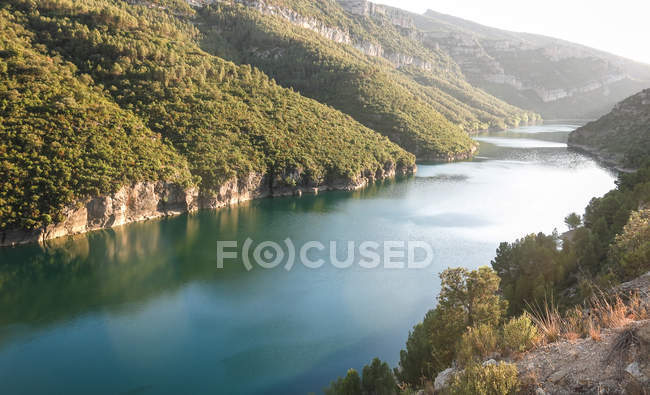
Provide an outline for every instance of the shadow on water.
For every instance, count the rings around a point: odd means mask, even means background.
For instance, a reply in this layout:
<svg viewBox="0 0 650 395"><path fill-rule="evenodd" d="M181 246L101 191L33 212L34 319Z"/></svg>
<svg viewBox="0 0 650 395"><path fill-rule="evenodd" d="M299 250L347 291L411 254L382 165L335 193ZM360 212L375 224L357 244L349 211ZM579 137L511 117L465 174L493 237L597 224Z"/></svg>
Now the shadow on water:
<svg viewBox="0 0 650 395"><path fill-rule="evenodd" d="M433 304L440 285L436 275L449 266L477 267L488 264L500 242L513 239L531 231L551 231L568 212L582 209L591 197L612 188L614 179L588 158L561 147L532 147L543 138L555 139L556 128L490 134L490 138L515 138L511 133L521 133L526 145L481 143L479 158L459 163L433 165L421 164L417 176L374 184L359 191L256 200L233 207L144 222L45 243L0 250L0 378L5 393L32 392L88 393L100 387L103 393L139 392L160 393L303 393L320 390L350 367L359 369L375 355L395 366L409 330ZM419 240L431 243L435 256L431 266L423 270L363 269L357 266L341 271L328 264L315 271L298 264L293 270L256 268L248 273L239 259L227 261L223 270L217 270L217 240L243 241L249 237L255 241L292 239L296 244L315 239L327 245L332 240L362 241Z"/></svg>
<svg viewBox="0 0 650 395"><path fill-rule="evenodd" d="M166 293L173 293L186 284L199 279L228 282L244 275L243 266L237 262L225 265L224 270L216 270L216 240L236 240L241 243L250 235L273 240L278 227L272 225L305 215L324 215L336 211L339 205L351 200L380 198L399 199L405 192L407 183L414 182L414 177L405 177L397 180L378 182L364 189L352 192L335 191L301 197L273 198L252 201L215 211L207 211L133 224L117 228L97 231L82 235L51 240L43 244L0 249L0 328L15 325L26 325L34 329L67 320L98 308L108 311L118 311ZM0 330L0 343L5 338Z"/></svg>

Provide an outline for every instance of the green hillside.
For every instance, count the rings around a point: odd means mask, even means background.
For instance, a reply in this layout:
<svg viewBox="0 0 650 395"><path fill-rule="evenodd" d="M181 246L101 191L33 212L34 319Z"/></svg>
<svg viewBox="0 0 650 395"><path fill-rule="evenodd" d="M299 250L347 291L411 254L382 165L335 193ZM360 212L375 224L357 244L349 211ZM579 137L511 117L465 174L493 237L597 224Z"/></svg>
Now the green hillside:
<svg viewBox="0 0 650 395"><path fill-rule="evenodd" d="M609 113L596 121L591 122L571 133L569 137L569 145L581 148L596 154L605 161L630 168L637 168L642 165L650 149L650 90L645 90L628 98L620 103Z"/></svg>
<svg viewBox="0 0 650 395"><path fill-rule="evenodd" d="M203 46L206 50L239 63L253 64L282 84L349 114L365 125L382 133L422 159L444 159L463 155L471 149L472 143L463 132L505 127L539 119L536 115L517 109L471 86L464 79L457 65L446 55L426 48L417 41L402 34L396 26L385 17L366 17L347 13L335 2L278 1L263 5L279 12L283 15L271 15L268 8L261 10L231 2L220 2L197 10L196 24L204 35ZM413 63L397 67L386 59L407 56ZM369 56L360 51L359 46L383 50L384 56ZM350 42L340 42L347 33ZM312 24L312 29L305 28L300 24ZM287 15L294 19L288 23Z"/></svg>
<svg viewBox="0 0 650 395"><path fill-rule="evenodd" d="M339 112L277 85L258 69L233 64L203 51L198 44L201 35L186 18L194 13L183 2L165 1L169 9L109 0L47 1L12 0L3 2L0 9L0 211L0 228L36 228L60 220L63 207L86 197L107 194L133 181L160 179L199 186L203 195L213 194L223 182L255 172L268 175L272 185L286 181L289 186L316 186L340 179L354 180L364 173L383 171L386 165L406 169L414 165L414 157L380 135Z"/></svg>

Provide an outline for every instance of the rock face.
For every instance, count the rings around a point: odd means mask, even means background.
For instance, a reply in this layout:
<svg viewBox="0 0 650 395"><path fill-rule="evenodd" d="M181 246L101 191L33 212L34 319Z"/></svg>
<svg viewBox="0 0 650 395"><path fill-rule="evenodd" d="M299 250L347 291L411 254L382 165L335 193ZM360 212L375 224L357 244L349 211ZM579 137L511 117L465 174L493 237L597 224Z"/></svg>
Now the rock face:
<svg viewBox="0 0 650 395"><path fill-rule="evenodd" d="M634 168L640 165L650 149L650 89L641 92L617 104L609 114L576 130L570 134L568 142L570 147L576 148L593 154L608 164L621 168Z"/></svg>
<svg viewBox="0 0 650 395"><path fill-rule="evenodd" d="M650 66L645 65L579 45L551 38L490 28L457 18L429 11L423 15L413 14L396 8L375 4L366 0L336 0L349 15L385 20L398 27L403 35L419 41L435 52L444 52L458 64L469 82L516 106L541 112L544 118L584 118L602 114L616 102L645 87L650 87ZM431 72L435 68L431 62L406 53L385 50L378 44L352 36L347 32L320 25L291 11L269 11L269 6L261 0L236 0L242 3L253 6L263 12L279 14L291 22L310 29L337 42L350 44L368 56L382 57L398 68L409 66Z"/></svg>
<svg viewBox="0 0 650 395"><path fill-rule="evenodd" d="M401 11L401 10L376 4L366 0L337 0L340 5L347 11L352 14L368 17L386 17L395 25L407 29L411 29L415 28L415 24L412 18L406 13Z"/></svg>
<svg viewBox="0 0 650 395"><path fill-rule="evenodd" d="M615 330L603 330L600 342L590 338L573 341L559 341L527 353L517 362L520 378L524 379L524 384L551 394L598 393L618 394L635 393L634 389L647 389L650 384L650 320L633 322L626 327ZM631 334L637 341L621 353L612 352L619 337Z"/></svg>
<svg viewBox="0 0 650 395"><path fill-rule="evenodd" d="M269 15L279 16L291 23L304 28L315 32L328 39L339 43L352 44L352 39L349 32L333 27L328 26L317 19L305 17L290 8L286 8L275 6L268 4L262 0L234 0L241 4L255 9L264 14Z"/></svg>
<svg viewBox="0 0 650 395"><path fill-rule="evenodd" d="M603 114L616 102L643 88L650 87L650 67L590 48L556 39L529 34L510 32L484 26L465 20L429 10L423 15L414 16L417 28L423 31L422 39L426 46L443 49L458 63L470 82L512 104L540 112L544 118L585 118Z"/></svg>
<svg viewBox="0 0 650 395"><path fill-rule="evenodd" d="M642 89L650 87L650 66L576 44L544 36L500 30L429 10L423 16L395 8L376 4L366 0L335 0L351 18L371 18L396 26L402 35L417 41L438 56L453 59L451 69L459 68L470 83L515 106L537 112L547 119L590 119L604 114L617 102ZM425 71L440 71L432 62L401 48L384 49L378 42L355 36L348 31L302 15L288 7L275 6L264 0L232 0L270 15L277 15L296 25L309 29L333 41L351 45L368 56L383 58L398 68L410 66ZM194 6L200 6L217 0L185 0Z"/></svg>
<svg viewBox="0 0 650 395"><path fill-rule="evenodd" d="M602 329L600 339L585 338L572 341L561 340L538 348L524 354L520 360L516 361L520 379L530 392L554 394L595 393L618 394L646 394L650 384L650 319L632 321L622 327L614 329ZM635 294L639 296L638 311L650 312L650 272L630 281L622 284L612 290L613 294Z"/></svg>
<svg viewBox="0 0 650 395"><path fill-rule="evenodd" d="M198 206L198 192L194 189L185 190L180 186L163 182L140 182L132 185L123 187L115 193L109 196L96 197L84 202L66 208L64 212L65 221L35 231L13 230L0 231L0 245L7 246L47 240L68 235L84 233L92 230L108 228L122 225L133 222L196 210Z"/></svg>
<svg viewBox="0 0 650 395"><path fill-rule="evenodd" d="M448 368L437 375L434 381L434 391L437 393L441 393L450 386L454 377L458 372L455 368Z"/></svg>
<svg viewBox="0 0 650 395"><path fill-rule="evenodd" d="M351 45L367 56L383 58L391 63L397 68L412 66L427 71L433 70L433 64L423 59L404 53L392 51L387 51L378 43L355 37L345 30L330 26L314 18L305 17L292 9L269 4L263 0L233 0L238 3L253 8L266 15L278 16L293 24L315 32L324 37L337 43ZM343 0L338 1L344 9L354 15L369 17L386 17L395 25L407 29L415 29L414 21L407 15L397 10L374 4L368 1L348 1ZM192 6L198 7L215 2L216 0L186 0Z"/></svg>
<svg viewBox="0 0 650 395"><path fill-rule="evenodd" d="M349 191L362 188L373 182L401 175L413 174L417 168L400 166L388 161L381 170L375 171L365 171L354 178L341 177L329 179L325 183L319 184L303 181L301 173L271 177L265 174L253 173L242 179L234 179L224 183L213 193L202 192L195 188L184 188L177 184L160 181L156 182L140 182L120 188L117 192L108 196L95 197L68 207L64 211L65 218L63 222L32 231L20 230L0 230L0 246L9 246L44 241L65 236L85 233L90 231L115 227L135 222L195 211L199 209L216 209L254 199L275 196L287 196L331 190L344 190ZM291 183L286 182L293 179Z"/></svg>

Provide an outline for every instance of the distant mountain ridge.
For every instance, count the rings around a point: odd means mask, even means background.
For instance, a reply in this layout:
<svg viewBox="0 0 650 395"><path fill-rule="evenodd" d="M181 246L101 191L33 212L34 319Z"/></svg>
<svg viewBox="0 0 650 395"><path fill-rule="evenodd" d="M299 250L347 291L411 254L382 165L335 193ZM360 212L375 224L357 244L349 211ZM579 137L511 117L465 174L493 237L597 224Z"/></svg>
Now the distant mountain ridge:
<svg viewBox="0 0 650 395"><path fill-rule="evenodd" d="M650 66L578 44L554 38L533 34L511 32L481 25L470 21L429 10L423 15L411 14L420 39L425 46L439 48L449 54L458 64L471 83L514 105L539 112L545 118L592 118L606 113L617 102L642 89L650 87Z"/></svg>
<svg viewBox="0 0 650 395"><path fill-rule="evenodd" d="M534 34L505 31L429 10L422 15L364 0L324 0L313 2L297 0L236 0L236 2L270 15L280 16L293 23L316 32L340 44L349 44L367 56L383 58L398 69L411 68L440 75L450 74L512 105L539 113L546 119L590 119L605 114L619 101L642 89L650 87L650 66L578 44L554 38ZM373 23L385 30L392 30L390 40L384 33L368 29ZM215 3L215 0L187 0L195 6Z"/></svg>
<svg viewBox="0 0 650 395"><path fill-rule="evenodd" d="M335 0L348 15L388 21L404 36L442 57L453 60L446 70L459 70L471 84L515 106L541 113L544 118L593 118L608 112L614 104L632 94L650 86L650 66L578 44L554 38L534 34L505 31L429 10L423 16L396 8L375 4L366 0ZM385 57L398 68L411 65L429 71L438 71L430 63L403 47L378 46L339 26L342 35L348 37L344 42L351 43L367 55ZM279 2L242 0L243 3L269 4ZM285 1L280 3L290 6L298 1ZM333 3L333 0L325 0L317 3Z"/></svg>

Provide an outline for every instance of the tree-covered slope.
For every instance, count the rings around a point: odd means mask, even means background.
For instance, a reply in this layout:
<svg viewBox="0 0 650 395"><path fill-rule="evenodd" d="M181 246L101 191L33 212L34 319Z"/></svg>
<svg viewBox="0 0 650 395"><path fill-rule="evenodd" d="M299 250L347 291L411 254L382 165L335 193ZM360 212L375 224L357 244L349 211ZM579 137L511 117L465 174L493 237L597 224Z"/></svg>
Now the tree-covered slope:
<svg viewBox="0 0 650 395"><path fill-rule="evenodd" d="M0 178L0 227L35 227L62 220L61 209L77 197L110 193L126 182L161 178L186 184L191 181L186 160L158 135L145 126L142 121L131 113L123 110L94 85L89 74L79 74L77 68L56 55L44 53L42 47L31 45L34 35L18 23L21 18L20 14L12 15L4 8L0 13L1 40L0 45Z"/></svg>
<svg viewBox="0 0 650 395"><path fill-rule="evenodd" d="M0 4L0 180L0 228L37 228L60 220L63 207L88 197L110 193L120 186L139 180L163 180L198 186L203 195L215 194L223 183L255 173L266 175L272 188L280 183L292 188L325 185L336 180L353 182L365 175L385 174L388 167L406 171L414 165L414 157L385 138L336 110L279 86L258 70L236 65L203 51L198 44L201 35L186 18L194 12L182 2L169 1L137 5L115 0L47 1L11 0Z"/></svg>
<svg viewBox="0 0 650 395"><path fill-rule="evenodd" d="M239 63L251 64L261 69L280 83L347 113L365 125L380 132L423 159L444 159L465 156L472 148L472 143L463 132L501 127L537 120L536 115L517 109L469 85L455 63L446 55L426 48L417 41L400 33L399 29L385 16L368 16L351 14L334 1L317 2L275 0L264 2L219 2L197 10L196 24L204 34L203 47L209 51Z"/></svg>
<svg viewBox="0 0 650 395"><path fill-rule="evenodd" d="M569 137L569 144L597 154L601 159L614 164L632 168L639 167L647 157L650 150L650 90L645 90L628 98L615 106L611 112L596 121L591 122L571 133Z"/></svg>

